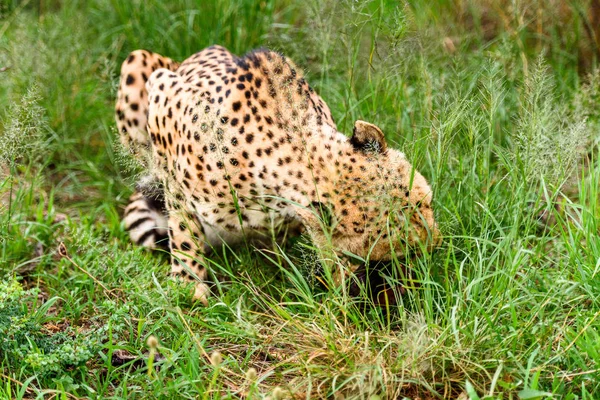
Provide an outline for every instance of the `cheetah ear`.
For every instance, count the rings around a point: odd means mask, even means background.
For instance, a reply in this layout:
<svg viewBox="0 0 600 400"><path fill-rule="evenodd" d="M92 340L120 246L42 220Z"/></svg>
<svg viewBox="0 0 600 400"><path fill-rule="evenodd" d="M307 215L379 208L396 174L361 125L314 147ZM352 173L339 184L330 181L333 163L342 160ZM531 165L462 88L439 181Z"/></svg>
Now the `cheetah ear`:
<svg viewBox="0 0 600 400"><path fill-rule="evenodd" d="M351 136L350 142L355 149L366 152L384 153L387 149L387 144L383 133L380 128L373 124L361 120L357 120L355 123L352 138Z"/></svg>

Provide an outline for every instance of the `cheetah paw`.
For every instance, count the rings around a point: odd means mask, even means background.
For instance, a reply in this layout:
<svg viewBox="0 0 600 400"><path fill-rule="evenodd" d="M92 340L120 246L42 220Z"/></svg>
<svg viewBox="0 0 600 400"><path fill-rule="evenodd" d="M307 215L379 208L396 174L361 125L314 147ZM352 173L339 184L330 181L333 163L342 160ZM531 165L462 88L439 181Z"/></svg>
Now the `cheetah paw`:
<svg viewBox="0 0 600 400"><path fill-rule="evenodd" d="M210 295L210 290L208 286L204 283L199 282L195 284L195 288L193 298L194 301L200 301L204 306L208 306L208 300L207 300L209 293Z"/></svg>

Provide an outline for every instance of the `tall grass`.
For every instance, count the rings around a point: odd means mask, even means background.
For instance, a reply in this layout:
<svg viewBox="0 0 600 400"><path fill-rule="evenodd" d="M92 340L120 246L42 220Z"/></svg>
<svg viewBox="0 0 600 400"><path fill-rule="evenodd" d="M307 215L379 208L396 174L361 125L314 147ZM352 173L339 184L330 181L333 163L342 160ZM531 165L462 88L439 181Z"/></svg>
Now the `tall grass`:
<svg viewBox="0 0 600 400"><path fill-rule="evenodd" d="M43 338L70 335L74 344L89 332L102 332L101 349L69 365L66 352L55 369L49 370L15 359L14 351L0 345L0 397L11 398L63 396L98 398L287 398L457 398L597 398L600 394L600 298L597 143L599 126L600 76L594 69L598 60L586 49L586 2L568 4L582 10L558 20L556 11L538 2L514 2L498 24L489 25L490 10L502 9L505 2L333 1L173 1L36 1L3 3L0 9L0 69L0 97L3 105L0 152L3 167L0 224L2 280L18 294L13 278L25 288L38 288L39 303L22 293L20 315L0 306L0 322L18 316L32 322L27 329ZM209 260L217 280L208 308L191 303L190 290L167 279L167 255L148 253L129 244L119 216L135 180L118 146L112 113L120 63L134 48L146 48L180 60L214 42L241 54L257 46L269 46L285 53L307 72L309 81L329 104L340 130L349 133L356 118L380 125L391 145L402 150L433 186L436 216L445 240L439 249L409 262L413 277L400 281L408 288L395 307L365 307L369 296L354 298L313 271L321 269L319 250L301 237L283 246L217 249ZM43 354L41 341L19 343L21 354ZM34 309L49 299L56 299L42 316ZM161 355L148 367L149 351ZM396 282L399 275L389 272L383 279ZM67 254L56 252L62 242Z"/></svg>

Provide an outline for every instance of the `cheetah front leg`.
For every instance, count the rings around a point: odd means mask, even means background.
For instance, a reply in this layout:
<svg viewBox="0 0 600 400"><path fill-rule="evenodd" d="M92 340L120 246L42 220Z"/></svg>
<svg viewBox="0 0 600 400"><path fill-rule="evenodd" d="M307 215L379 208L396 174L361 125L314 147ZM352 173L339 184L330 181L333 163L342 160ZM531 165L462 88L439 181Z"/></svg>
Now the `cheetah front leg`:
<svg viewBox="0 0 600 400"><path fill-rule="evenodd" d="M195 283L195 288L193 299L201 301L204 305L208 304L207 300L210 290L206 283L207 271L203 265L204 259L204 251L205 237L202 226L195 216L170 207L168 220L170 249L171 253L171 275L182 280Z"/></svg>

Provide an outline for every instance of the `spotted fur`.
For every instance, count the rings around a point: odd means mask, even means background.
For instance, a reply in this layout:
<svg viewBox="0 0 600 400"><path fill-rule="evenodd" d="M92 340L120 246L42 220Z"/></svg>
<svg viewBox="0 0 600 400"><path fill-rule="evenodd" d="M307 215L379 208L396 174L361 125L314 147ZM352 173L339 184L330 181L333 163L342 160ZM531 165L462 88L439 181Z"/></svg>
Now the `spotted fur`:
<svg viewBox="0 0 600 400"><path fill-rule="evenodd" d="M135 243L153 247L150 238L168 231L173 274L197 280L195 297L206 302L207 288L204 283L207 273L203 256L212 246L223 242L233 243L244 237L259 237L278 227L304 228L318 246L331 246L339 254L352 253L369 260L390 260L392 252L402 255L419 243L430 245L436 243L437 231L433 213L431 189L421 174L415 170L400 151L388 148L382 131L371 123L356 121L352 136L348 137L338 131L327 105L308 84L296 66L282 55L266 50L255 51L238 58L221 46L212 46L192 56L179 65L168 58L142 50L134 51L123 63L116 112L117 123L122 142L141 158L151 158L148 168L164 194L164 210L140 191L133 195L125 215L125 223ZM151 215L156 217L154 224L138 222Z"/></svg>

